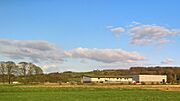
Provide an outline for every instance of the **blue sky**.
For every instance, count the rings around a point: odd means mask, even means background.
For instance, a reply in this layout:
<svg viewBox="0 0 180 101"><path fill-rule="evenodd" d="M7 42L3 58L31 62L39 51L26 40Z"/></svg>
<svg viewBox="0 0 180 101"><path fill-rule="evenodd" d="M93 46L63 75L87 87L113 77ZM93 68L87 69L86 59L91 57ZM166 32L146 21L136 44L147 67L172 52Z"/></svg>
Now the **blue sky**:
<svg viewBox="0 0 180 101"><path fill-rule="evenodd" d="M85 71L97 69L127 68L131 66L142 65L179 65L180 61L180 54L177 53L180 51L179 38L180 20L179 13L180 5L180 0L151 0L147 1L143 0L28 0L30 1L22 0L0 0L0 39L17 43L14 45L8 45L1 43L0 48L6 47L8 49L0 50L0 57L2 61L10 60L19 61L23 60L35 62L36 58L42 61L36 61L38 65L42 66L44 70L48 72L55 71L63 71L67 70L80 71ZM40 57L34 57L29 54L19 54L22 58L14 58L14 54L18 54L18 50L9 50L15 46L19 46L19 42L28 45L27 39L34 44L38 45L40 41L46 42L56 48L55 52L59 52L55 55L62 55L64 51L66 52L65 56L55 56L57 59L62 58L63 61L53 63L54 59L44 62L44 57L49 58L54 58L49 56ZM144 59L131 57L138 54L131 53L135 51ZM21 49L30 49L34 55L34 48L22 47L26 45L22 45ZM142 43L135 42L132 44L138 34L142 36L137 39ZM125 60L127 54L121 51L129 52L129 58ZM159 43L154 43L154 41L166 42L157 46ZM117 32L118 27L124 29L124 31ZM145 44L144 40L148 39L152 39ZM139 31L131 29L139 27ZM96 52L101 52L96 56L94 56ZM119 57L114 56L116 52ZM146 28L150 28L151 29L147 31ZM43 54L43 51L38 51L42 54ZM108 58L114 58L109 61ZM109 54L113 53L113 56ZM104 50L109 49L111 50ZM120 49L122 50L115 50Z"/></svg>

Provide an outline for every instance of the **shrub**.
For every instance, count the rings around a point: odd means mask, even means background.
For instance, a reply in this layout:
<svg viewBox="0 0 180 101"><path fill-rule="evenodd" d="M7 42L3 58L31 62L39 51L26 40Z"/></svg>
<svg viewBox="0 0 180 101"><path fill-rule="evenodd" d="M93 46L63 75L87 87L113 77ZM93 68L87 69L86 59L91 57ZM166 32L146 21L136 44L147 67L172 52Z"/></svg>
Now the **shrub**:
<svg viewBox="0 0 180 101"><path fill-rule="evenodd" d="M129 82L127 83L130 85L133 83Z"/></svg>
<svg viewBox="0 0 180 101"><path fill-rule="evenodd" d="M146 83L145 82L141 82L141 85L146 85Z"/></svg>
<svg viewBox="0 0 180 101"><path fill-rule="evenodd" d="M58 82L59 85L62 85L62 82Z"/></svg>

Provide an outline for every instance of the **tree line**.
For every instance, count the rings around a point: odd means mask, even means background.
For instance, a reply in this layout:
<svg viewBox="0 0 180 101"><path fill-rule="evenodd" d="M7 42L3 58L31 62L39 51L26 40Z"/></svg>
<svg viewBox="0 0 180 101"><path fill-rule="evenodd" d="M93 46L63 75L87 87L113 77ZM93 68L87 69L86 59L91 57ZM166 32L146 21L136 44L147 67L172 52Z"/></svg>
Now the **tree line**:
<svg viewBox="0 0 180 101"><path fill-rule="evenodd" d="M28 83L27 81L28 77L32 75L43 74L43 70L38 66L32 63L24 62L19 62L17 65L15 62L11 61L1 61L0 64L0 74L1 78L0 79L2 83L8 82L10 85L13 80L12 79L19 77L20 77L24 80L20 81L24 83Z"/></svg>

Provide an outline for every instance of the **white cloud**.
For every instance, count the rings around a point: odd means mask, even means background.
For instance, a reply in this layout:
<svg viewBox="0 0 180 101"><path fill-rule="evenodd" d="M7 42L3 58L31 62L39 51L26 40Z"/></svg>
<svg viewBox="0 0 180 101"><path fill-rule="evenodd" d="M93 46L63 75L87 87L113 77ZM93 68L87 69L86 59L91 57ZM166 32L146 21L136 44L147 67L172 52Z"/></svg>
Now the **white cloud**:
<svg viewBox="0 0 180 101"><path fill-rule="evenodd" d="M121 27L117 27L115 28L111 28L110 31L116 33L120 33L125 32L125 29Z"/></svg>
<svg viewBox="0 0 180 101"><path fill-rule="evenodd" d="M134 21L129 25L127 26L129 27L133 27L139 25L140 25L142 24L136 21Z"/></svg>
<svg viewBox="0 0 180 101"><path fill-rule="evenodd" d="M1 55L14 59L21 59L19 60L25 59L29 59L37 63L37 62L44 61L52 61L56 62L59 61L63 61L63 59L64 55L62 50L57 47L53 44L46 41L38 40L20 40L4 39L0 39L0 51Z"/></svg>
<svg viewBox="0 0 180 101"><path fill-rule="evenodd" d="M112 33L113 31L113 34L117 37L119 37L121 33L125 32L125 29L122 27L118 27L108 26L108 28Z"/></svg>
<svg viewBox="0 0 180 101"><path fill-rule="evenodd" d="M175 36L180 34L180 31L177 29L170 29L162 26L152 25L144 25L140 24L140 25L135 26L131 28L130 28L128 32L131 38L130 43L132 44L143 45L154 44L158 46L171 42L172 41L167 38L174 36Z"/></svg>
<svg viewBox="0 0 180 101"><path fill-rule="evenodd" d="M123 62L129 63L143 60L145 59L144 57L140 55L136 52L128 52L121 49L103 49L91 48L93 49L87 48L75 48L77 49L73 49L65 52L66 55L70 57L77 58L84 58L93 60L102 62L106 63Z"/></svg>
<svg viewBox="0 0 180 101"><path fill-rule="evenodd" d="M172 64L174 61L174 59L168 58L164 60L160 63L163 64Z"/></svg>

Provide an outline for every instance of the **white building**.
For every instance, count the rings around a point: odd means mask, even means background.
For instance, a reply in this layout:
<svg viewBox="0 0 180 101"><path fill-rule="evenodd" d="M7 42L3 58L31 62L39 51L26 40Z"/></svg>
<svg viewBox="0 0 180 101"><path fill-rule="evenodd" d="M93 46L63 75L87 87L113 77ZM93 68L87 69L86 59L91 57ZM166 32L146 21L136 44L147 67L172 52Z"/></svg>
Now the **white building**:
<svg viewBox="0 0 180 101"><path fill-rule="evenodd" d="M153 83L151 82L156 83L166 83L167 81L167 75L134 75L132 76L116 76L112 77L111 75L111 77L107 76L103 76L99 77L100 76L96 77L98 76L83 76L83 83L93 83L91 82L100 83L127 83L131 82L131 83L135 82L139 83L143 82L148 83Z"/></svg>
<svg viewBox="0 0 180 101"><path fill-rule="evenodd" d="M135 75L134 74L133 79L135 82L139 82L142 83L140 82L150 83L154 82L155 83L166 83L167 81L167 75Z"/></svg>
<svg viewBox="0 0 180 101"><path fill-rule="evenodd" d="M111 77L113 76L109 77L111 76L98 77L88 76L83 76L83 82L85 83L89 83L93 82L98 83L118 83L125 82L123 83L127 82L125 83L132 82L133 81L133 77L131 76L117 76Z"/></svg>

